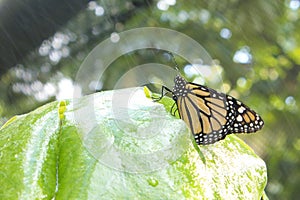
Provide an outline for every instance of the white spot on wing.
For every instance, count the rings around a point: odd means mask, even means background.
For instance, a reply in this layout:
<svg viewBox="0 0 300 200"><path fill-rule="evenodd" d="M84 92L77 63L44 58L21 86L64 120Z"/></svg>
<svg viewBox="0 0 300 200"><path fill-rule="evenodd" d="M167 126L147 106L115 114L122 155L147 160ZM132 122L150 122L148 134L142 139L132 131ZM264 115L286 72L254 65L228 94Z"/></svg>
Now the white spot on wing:
<svg viewBox="0 0 300 200"><path fill-rule="evenodd" d="M240 115L238 115L236 119L238 122L242 122L243 120L242 116Z"/></svg>
<svg viewBox="0 0 300 200"><path fill-rule="evenodd" d="M238 108L238 112L241 113L242 113L246 110L245 107L242 106Z"/></svg>

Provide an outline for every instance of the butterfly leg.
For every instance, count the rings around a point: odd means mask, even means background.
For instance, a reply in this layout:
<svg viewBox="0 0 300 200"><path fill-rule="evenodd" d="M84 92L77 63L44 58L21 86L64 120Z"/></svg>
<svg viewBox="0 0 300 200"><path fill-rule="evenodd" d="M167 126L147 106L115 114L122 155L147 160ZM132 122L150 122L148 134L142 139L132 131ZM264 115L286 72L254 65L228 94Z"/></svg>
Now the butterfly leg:
<svg viewBox="0 0 300 200"><path fill-rule="evenodd" d="M161 96L157 98L153 98L152 96L153 101L157 102L158 101L159 101L169 92L173 93L172 92L169 88L165 87L167 86L162 86L161 92ZM165 89L167 92L164 92Z"/></svg>
<svg viewBox="0 0 300 200"><path fill-rule="evenodd" d="M178 113L178 108L176 107L175 111L173 111L176 104L177 103L174 103L171 108L170 112L174 117L177 111Z"/></svg>

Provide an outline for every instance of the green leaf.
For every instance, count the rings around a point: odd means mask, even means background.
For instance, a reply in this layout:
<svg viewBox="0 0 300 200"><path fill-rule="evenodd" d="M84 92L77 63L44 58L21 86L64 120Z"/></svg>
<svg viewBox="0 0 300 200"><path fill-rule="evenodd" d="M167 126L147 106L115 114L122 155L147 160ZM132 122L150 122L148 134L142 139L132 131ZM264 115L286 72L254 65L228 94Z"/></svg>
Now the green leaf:
<svg viewBox="0 0 300 200"><path fill-rule="evenodd" d="M57 138L59 130L59 119L57 113L58 102L54 102L41 107L30 113L25 115L17 116L12 120L1 128L0 133L0 178L1 182L0 193L0 199L44 199L51 199L54 195L56 186L57 142Z"/></svg>
<svg viewBox="0 0 300 200"><path fill-rule="evenodd" d="M188 129L183 121L174 117L165 109L164 105L157 103L146 97L141 87L121 90L103 92L68 101L50 103L26 115L20 116L0 130L0 177L3 183L0 189L0 199L7 199L118 199L260 199L264 194L264 190L267 180L266 167L264 162L243 142L235 136L229 136L224 140L212 145L202 146L197 146Z"/></svg>

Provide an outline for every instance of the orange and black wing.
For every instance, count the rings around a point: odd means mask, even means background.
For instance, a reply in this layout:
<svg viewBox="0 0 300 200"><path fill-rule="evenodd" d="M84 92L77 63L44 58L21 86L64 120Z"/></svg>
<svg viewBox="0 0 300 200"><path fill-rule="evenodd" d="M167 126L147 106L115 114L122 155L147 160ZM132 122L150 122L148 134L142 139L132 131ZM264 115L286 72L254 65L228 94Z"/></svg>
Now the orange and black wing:
<svg viewBox="0 0 300 200"><path fill-rule="evenodd" d="M211 144L222 139L224 139L227 134L236 133L249 133L254 132L262 128L263 124L263 121L260 116L244 104L230 96L198 84L187 82L176 86L176 80L175 83L176 93L174 93L176 102L181 119L185 121L194 135L197 144ZM185 91L182 93L178 93L178 91Z"/></svg>
<svg viewBox="0 0 300 200"><path fill-rule="evenodd" d="M250 133L255 132L259 130L263 127L264 123L261 117L254 111L244 104L238 100L230 96L227 96L228 102L232 102L235 112L235 119L233 123L230 127L230 133Z"/></svg>

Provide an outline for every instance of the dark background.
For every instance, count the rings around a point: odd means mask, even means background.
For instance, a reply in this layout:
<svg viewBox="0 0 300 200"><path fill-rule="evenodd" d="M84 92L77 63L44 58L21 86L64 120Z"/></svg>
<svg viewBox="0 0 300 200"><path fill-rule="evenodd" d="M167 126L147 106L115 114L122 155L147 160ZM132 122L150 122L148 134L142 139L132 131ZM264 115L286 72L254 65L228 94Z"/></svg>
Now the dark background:
<svg viewBox="0 0 300 200"><path fill-rule="evenodd" d="M94 47L105 39L110 38L112 34L139 27L165 27L184 33L199 42L219 65L222 70L223 88L227 92L240 99L258 112L265 121L265 126L262 131L254 135L241 136L265 161L268 168L268 183L266 191L270 199L297 199L300 195L300 161L299 157L300 147L300 140L298 131L300 127L299 103L300 89L300 44L300 0L269 0L263 1L255 0L249 1L235 0L219 1L215 0L207 1L192 0L188 1L164 0L136 0L132 1L110 0L97 1L37 0L5 0L0 2L0 125L4 123L12 116L28 112L46 103L57 99L72 98L72 90L75 86L74 79L82 61ZM142 50L120 57L106 73L103 81L97 90L112 89L117 79L130 68L139 64L151 62L165 63L171 66L175 64L161 51L151 50ZM186 62L182 58L177 58L179 66L185 66Z"/></svg>

